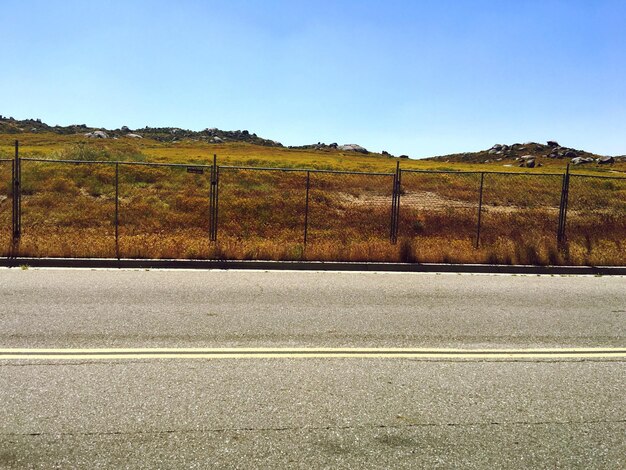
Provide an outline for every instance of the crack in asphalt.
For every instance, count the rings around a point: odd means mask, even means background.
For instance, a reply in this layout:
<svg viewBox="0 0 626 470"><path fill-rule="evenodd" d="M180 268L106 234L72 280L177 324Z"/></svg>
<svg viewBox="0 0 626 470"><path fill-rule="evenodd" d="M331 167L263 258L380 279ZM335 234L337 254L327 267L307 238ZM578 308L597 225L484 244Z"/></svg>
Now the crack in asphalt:
<svg viewBox="0 0 626 470"><path fill-rule="evenodd" d="M374 357L368 359L385 361L394 360L400 360L414 362L447 363L462 363L466 364L489 363L580 363L588 362L595 363L626 363L626 358L564 358L558 359L494 358L478 359L474 358L462 359L394 357L385 358ZM74 361L70 360L64 361L60 359L53 362L41 362L17 363L13 362L0 363L0 368L9 367L57 366L71 366L96 365L103 366L137 364L149 364L154 363L155 359L109 361L101 359L93 359L82 361ZM202 361L206 363L228 360L246 360L279 361L289 360L300 361L306 358L294 358L260 357L258 358L184 358L158 358L157 361L173 361L195 363ZM315 357L306 359L323 361L334 360L355 360L349 357ZM32 359L21 359L25 361L37 361ZM365 360L369 358L360 357L359 360Z"/></svg>
<svg viewBox="0 0 626 470"><path fill-rule="evenodd" d="M461 428L499 426L560 426L583 425L614 424L626 424L626 419L618 420L597 420L575 421L539 421L535 422L529 421L505 422L494 421L486 423L421 423L397 425L384 425L337 426L311 427L307 426L256 428L226 428L175 430L147 431L116 431L94 432L62 432L0 433L1 437L34 437L52 435L61 437L67 436L146 435L191 434L237 432L274 432L297 431L323 431L346 430L390 429L435 428L457 427Z"/></svg>

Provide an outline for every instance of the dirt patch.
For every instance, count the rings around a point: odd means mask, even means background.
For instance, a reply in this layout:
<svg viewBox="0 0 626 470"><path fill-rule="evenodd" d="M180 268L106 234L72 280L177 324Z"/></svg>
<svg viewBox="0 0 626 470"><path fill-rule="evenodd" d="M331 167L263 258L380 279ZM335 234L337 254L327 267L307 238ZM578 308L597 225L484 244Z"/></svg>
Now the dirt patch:
<svg viewBox="0 0 626 470"><path fill-rule="evenodd" d="M477 209L477 203L473 203L465 201L448 198L434 192L424 191L417 191L413 192L408 192L401 195L401 205L422 210L431 209L441 209L454 208L473 209ZM339 198L343 205L370 206L391 206L392 200L391 194L384 195L372 193L363 193L356 196L346 193L339 193Z"/></svg>
<svg viewBox="0 0 626 470"><path fill-rule="evenodd" d="M386 195L373 193L362 193L357 196L347 193L342 193L338 193L338 198L342 205L347 206L361 206L376 207L387 206L391 207L392 199L391 194Z"/></svg>
<svg viewBox="0 0 626 470"><path fill-rule="evenodd" d="M415 191L402 194L400 198L401 202L401 207L405 207L418 210L428 210L433 211L455 209L478 210L478 200L471 202L457 199L449 198L435 192L427 191ZM363 193L356 196L346 193L338 193L338 197L342 205L347 206L372 207L391 206L391 194L384 195L373 193ZM558 207L527 207L512 205L506 205L488 204L483 202L482 210L486 212L511 213L523 210L530 210L543 209L558 211Z"/></svg>
<svg viewBox="0 0 626 470"><path fill-rule="evenodd" d="M407 205L413 208L422 209L446 209L450 208L459 209L477 209L477 202L470 202L456 199L448 198L434 192L426 191L417 191L413 192L408 192L402 195L401 196L401 204Z"/></svg>

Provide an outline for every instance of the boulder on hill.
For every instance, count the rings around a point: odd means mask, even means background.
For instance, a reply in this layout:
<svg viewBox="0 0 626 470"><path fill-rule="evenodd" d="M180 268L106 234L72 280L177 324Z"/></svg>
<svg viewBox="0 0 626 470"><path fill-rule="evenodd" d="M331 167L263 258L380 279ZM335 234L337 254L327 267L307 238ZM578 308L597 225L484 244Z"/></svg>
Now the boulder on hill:
<svg viewBox="0 0 626 470"><path fill-rule="evenodd" d="M611 164L615 163L615 161L614 157L610 156L602 156L597 159L597 163L600 164Z"/></svg>
<svg viewBox="0 0 626 470"><path fill-rule="evenodd" d="M591 163L595 160L593 158L589 157L576 157L571 159L571 163L575 165L585 164L587 163Z"/></svg>
<svg viewBox="0 0 626 470"><path fill-rule="evenodd" d="M339 150L344 151L352 151L362 153L370 153L365 148L359 145L355 144L346 144L338 147Z"/></svg>
<svg viewBox="0 0 626 470"><path fill-rule="evenodd" d="M548 153L548 158L555 158L559 159L566 158L572 159L580 156L576 151L572 149L558 146L560 147L552 147L549 154Z"/></svg>
<svg viewBox="0 0 626 470"><path fill-rule="evenodd" d="M143 137L141 135L133 133L130 133L126 134L126 137L137 139L142 139Z"/></svg>
<svg viewBox="0 0 626 470"><path fill-rule="evenodd" d="M85 133L84 135L89 138L100 138L105 139L109 138L108 134L103 131L101 131L97 130L99 131L88 132L90 133Z"/></svg>
<svg viewBox="0 0 626 470"><path fill-rule="evenodd" d="M549 140L548 142L547 140L547 145L550 147L559 147L561 146L557 143L559 142Z"/></svg>
<svg viewBox="0 0 626 470"><path fill-rule="evenodd" d="M519 167L533 168L542 166L541 163L537 163L536 161L536 157L532 155L526 155L516 159L520 162Z"/></svg>

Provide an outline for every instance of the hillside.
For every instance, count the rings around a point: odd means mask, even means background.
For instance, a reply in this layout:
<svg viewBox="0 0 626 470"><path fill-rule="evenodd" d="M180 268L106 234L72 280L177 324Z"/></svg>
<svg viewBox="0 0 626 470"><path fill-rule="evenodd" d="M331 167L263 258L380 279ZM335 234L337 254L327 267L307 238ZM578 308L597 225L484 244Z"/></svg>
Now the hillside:
<svg viewBox="0 0 626 470"><path fill-rule="evenodd" d="M575 165L596 164L611 164L618 160L623 160L625 156L615 157L605 156L585 151L562 146L558 142L550 141L545 144L529 142L523 144L515 143L510 145L502 144L496 144L489 149L476 152L454 154L432 157L427 160L461 163L475 163L486 164L499 162L503 165L512 165L531 168L544 165L547 160L564 160Z"/></svg>
<svg viewBox="0 0 626 470"><path fill-rule="evenodd" d="M65 126L51 126L38 119L17 120L13 118L0 115L0 133L8 134L39 133L51 132L60 135L66 135L81 134L96 138L118 138L128 136L132 138L148 138L163 142L174 142L186 139L194 139L214 143L220 143L230 141L245 142L263 146L282 147L281 143L271 140L262 138L245 130L225 131L214 128L197 131L186 130L174 127L164 127L160 128L146 127L139 129L131 129L126 126L116 129L110 129L90 127L84 124L80 124Z"/></svg>
<svg viewBox="0 0 626 470"><path fill-rule="evenodd" d="M573 163L579 171L589 173L626 171L626 156L609 157L560 145L556 142L515 144L508 145L496 144L489 149L420 159L410 159L405 155L395 157L387 152L376 153L356 144L321 143L287 147L277 141L261 137L246 130L226 131L214 128L195 131L172 127L148 127L133 129L124 126L118 129L95 128L82 124L63 126L51 126L38 119L18 120L0 115L0 158L9 158L13 155L12 147L15 140L19 140L22 157L89 160L124 160L209 163L217 153L221 165L265 166L360 171L393 172L399 159L405 169L484 171L519 171L520 166L535 172L562 171L568 163Z"/></svg>
<svg viewBox="0 0 626 470"><path fill-rule="evenodd" d="M626 160L619 158L612 164L598 163L599 155L560 146L556 143L497 145L485 151L418 160L395 158L388 154L370 152L356 145L319 144L290 148L240 131L186 131L175 128L97 129L84 126L52 127L36 120L18 121L2 118L0 132L0 188L0 255L18 252L25 256L58 256L316 260L339 261L397 261L538 264L624 264L623 235L626 231L624 212L626 188ZM568 216L568 252L558 250L556 233L566 164L579 157L594 161L573 167ZM18 247L12 242L12 163L16 139L19 143L20 167L21 235ZM210 190L210 172L191 167L212 163L215 154L219 165L218 196ZM395 169L399 163L402 171L399 213L391 220ZM397 221L398 244L389 243L393 220ZM341 171L266 171L268 167ZM146 166L144 161L180 165ZM211 201L220 206L217 212L211 212ZM543 174L542 178L527 178L531 174ZM119 160L130 164L111 165ZM220 140L208 135L220 133Z"/></svg>

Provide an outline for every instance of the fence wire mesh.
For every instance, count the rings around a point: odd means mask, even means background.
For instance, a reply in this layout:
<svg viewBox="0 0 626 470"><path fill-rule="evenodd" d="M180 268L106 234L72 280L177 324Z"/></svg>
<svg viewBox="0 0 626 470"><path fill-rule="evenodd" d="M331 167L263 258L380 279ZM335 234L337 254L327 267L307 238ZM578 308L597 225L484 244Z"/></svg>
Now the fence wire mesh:
<svg viewBox="0 0 626 470"><path fill-rule="evenodd" d="M236 168L219 168L218 239L241 243L245 241L255 243L262 239L289 244L302 244L304 240L305 222L307 173L303 172L262 169Z"/></svg>
<svg viewBox="0 0 626 470"><path fill-rule="evenodd" d="M614 177L598 177L578 175L570 175L566 231L567 248L572 255L578 255L584 259L587 264L602 264L607 253L620 253L618 262L626 263L626 247L625 243L626 229L626 178Z"/></svg>
<svg viewBox="0 0 626 470"><path fill-rule="evenodd" d="M22 236L20 242L20 250L23 255L69 256L92 257L114 256L115 251L114 226L115 199L114 192L114 172L111 165L90 163L67 163L21 160L21 178Z"/></svg>
<svg viewBox="0 0 626 470"><path fill-rule="evenodd" d="M156 257L161 258L206 258L209 254L209 205L211 174L210 167L193 166L188 167L182 166L125 164L118 167L119 175L119 253L121 257L138 258Z"/></svg>
<svg viewBox="0 0 626 470"><path fill-rule="evenodd" d="M400 205L400 214L398 226L398 233L400 237L409 237L417 239L418 243L432 242L445 243L453 239L473 244L477 233L477 226L481 175L477 173L428 172L402 171L401 176Z"/></svg>
<svg viewBox="0 0 626 470"><path fill-rule="evenodd" d="M559 175L485 173L482 206L481 246L492 246L505 243L512 244L520 250L528 252L523 254L521 261L526 262L536 261L540 250L556 250L557 234L563 177Z"/></svg>
<svg viewBox="0 0 626 470"><path fill-rule="evenodd" d="M59 161L21 158L21 217L13 217L13 160L0 160L0 255L9 256L17 246L20 256L195 258L389 260L523 263L626 264L623 242L626 231L626 177L570 175L402 170L398 174L401 184L396 187L394 174L227 167L217 167L215 182L212 186L213 168L209 165L159 164L105 161ZM19 246L12 244L13 224L22 226ZM398 235L401 247L390 245Z"/></svg>
<svg viewBox="0 0 626 470"><path fill-rule="evenodd" d="M8 160L0 160L0 256L9 256L11 247L12 233L12 177L13 161Z"/></svg>
<svg viewBox="0 0 626 470"><path fill-rule="evenodd" d="M311 242L330 241L341 244L370 240L388 240L389 236L393 185L393 175L379 174L312 172L310 176L309 205L309 219L308 238Z"/></svg>

